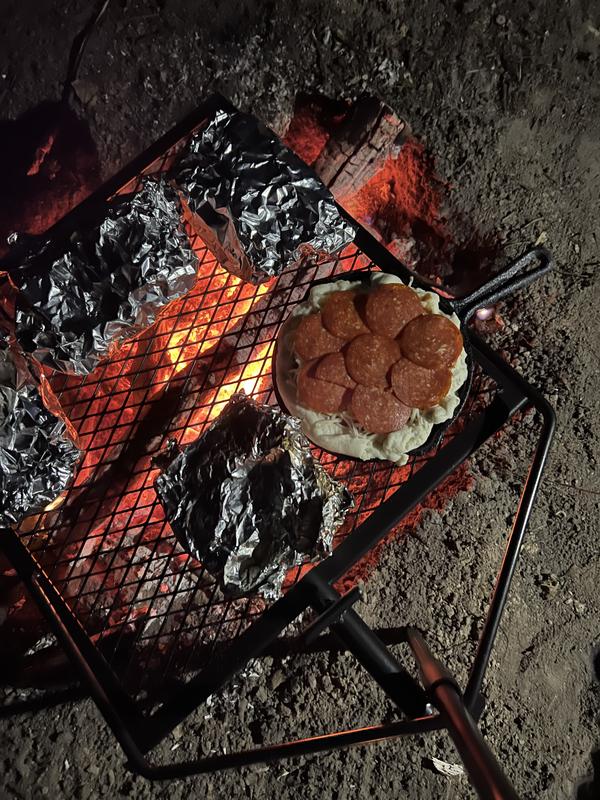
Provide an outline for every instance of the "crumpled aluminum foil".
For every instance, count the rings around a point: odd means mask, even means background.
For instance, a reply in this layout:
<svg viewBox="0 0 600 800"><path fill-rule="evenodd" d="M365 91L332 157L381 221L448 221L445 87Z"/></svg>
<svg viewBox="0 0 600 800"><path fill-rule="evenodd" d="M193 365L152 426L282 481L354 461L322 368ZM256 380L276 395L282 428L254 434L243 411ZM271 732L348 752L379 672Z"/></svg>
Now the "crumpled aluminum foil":
<svg viewBox="0 0 600 800"><path fill-rule="evenodd" d="M259 283L279 274L302 257L334 254L353 241L355 229L339 212L329 191L306 164L281 143L275 134L252 116L239 112L220 110L192 140L172 170L172 174L188 205L197 231L223 267L247 281Z"/></svg>
<svg viewBox="0 0 600 800"><path fill-rule="evenodd" d="M258 591L266 597L278 597L287 572L293 566L323 558L330 553L334 532L341 525L352 502L351 495L342 485L332 479L311 455L308 442L301 432L299 421L285 415L274 407L258 404L241 393L233 396L219 417L199 439L184 449L156 479L156 489L172 528L183 547L202 563L210 573L218 577L226 593L237 596Z"/></svg>
<svg viewBox="0 0 600 800"><path fill-rule="evenodd" d="M182 208L178 193L163 179L146 178L139 192L113 199L103 219L85 231L77 232L57 255L53 243L48 243L28 258L24 266L10 274L19 291L16 308L16 335L22 347L40 362L62 371L83 374L90 372L114 343L129 338L155 321L159 309L172 300L188 292L196 281L197 261L181 223Z"/></svg>
<svg viewBox="0 0 600 800"><path fill-rule="evenodd" d="M60 415L58 403L44 379L39 390L25 364L24 360L14 353L0 339L0 525L16 524L27 514L41 510L58 497L69 484L80 456L75 433Z"/></svg>

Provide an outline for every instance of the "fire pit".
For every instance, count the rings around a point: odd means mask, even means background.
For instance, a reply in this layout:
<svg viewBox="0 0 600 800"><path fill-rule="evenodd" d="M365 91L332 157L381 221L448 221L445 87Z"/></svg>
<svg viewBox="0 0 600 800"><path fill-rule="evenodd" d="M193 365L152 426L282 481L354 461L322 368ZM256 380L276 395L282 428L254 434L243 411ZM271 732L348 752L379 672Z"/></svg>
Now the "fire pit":
<svg viewBox="0 0 600 800"><path fill-rule="evenodd" d="M343 458L314 448L314 453L332 477L344 483L356 501L335 538L333 555L316 566L293 567L286 576L283 596L271 604L259 596L228 599L212 575L183 550L165 519L154 485L164 447L171 438L182 446L197 438L236 392L244 391L260 403L277 404L271 377L271 360L279 326L315 281L359 269L380 269L427 287L360 226L354 243L335 258L301 268L291 267L267 283L252 286L224 270L192 230L189 238L199 262L198 278L191 292L167 306L152 326L116 349L95 371L83 377L49 373L51 384L77 434L84 456L72 486L53 507L0 534L0 544L27 584L65 648L82 669L94 697L136 770L154 779L178 776L449 726L454 733L463 712L454 683L431 657L418 633L407 629L407 638L421 666L426 694L350 607L360 597L357 587L342 595L333 587L444 479L521 410L532 405L543 417L542 431L508 543L463 700L475 720L482 711L481 686L552 435L553 413L547 402L478 337L470 333L473 382L461 414L426 453L410 456L406 465ZM308 641L330 626L410 719L357 731L329 733L311 739L160 767L150 765L146 754L192 711L308 610L315 612L304 636ZM138 189L144 176L168 171L179 151L212 111L227 104L216 97L186 119L52 229L50 238L81 225L94 206L117 194ZM471 730L456 743L467 760ZM546 269L548 256L541 250L526 262L538 259ZM479 291L475 299L484 306L490 295ZM479 775L479 787L495 777ZM431 700L444 712L432 714Z"/></svg>

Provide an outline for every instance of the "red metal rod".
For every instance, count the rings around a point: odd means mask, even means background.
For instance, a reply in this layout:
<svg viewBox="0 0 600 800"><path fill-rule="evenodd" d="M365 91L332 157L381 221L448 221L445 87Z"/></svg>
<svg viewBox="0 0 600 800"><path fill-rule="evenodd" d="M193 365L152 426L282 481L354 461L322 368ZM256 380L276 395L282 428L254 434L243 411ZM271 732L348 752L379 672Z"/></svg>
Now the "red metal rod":
<svg viewBox="0 0 600 800"><path fill-rule="evenodd" d="M467 708L455 681L443 664L434 658L420 633L412 628L407 628L408 640L419 666L424 684L431 700L438 710L453 741L474 787L482 800L518 800L518 796L502 770L501 766L485 741Z"/></svg>

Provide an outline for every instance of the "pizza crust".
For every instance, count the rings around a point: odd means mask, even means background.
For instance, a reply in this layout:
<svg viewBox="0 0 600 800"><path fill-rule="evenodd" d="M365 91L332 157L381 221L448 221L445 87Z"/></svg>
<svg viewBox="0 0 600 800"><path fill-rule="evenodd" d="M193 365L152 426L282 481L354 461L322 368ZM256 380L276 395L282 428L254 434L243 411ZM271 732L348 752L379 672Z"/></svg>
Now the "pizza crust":
<svg viewBox="0 0 600 800"><path fill-rule="evenodd" d="M296 376L299 364L293 350L294 334L302 316L319 311L328 295L334 292L355 289L369 291L362 281L337 280L330 283L318 285L312 288L307 300L296 306L281 328L278 338L276 354L275 375L278 390L288 411L302 420L303 431L310 440L325 450L358 458L362 460L379 459L389 460L401 465L407 462L409 452L419 447L426 442L434 425L450 419L460 401L458 391L467 378L468 372L464 347L452 371L452 382L449 392L440 404L424 411L413 409L408 422L404 428L389 434L374 435L365 431L346 415L338 414L322 414L301 406L297 401L296 386ZM439 309L439 295L411 286L418 295L424 308L429 312L447 316L460 330L460 322L456 314L448 315ZM370 280L371 288L387 283L404 283L397 276L380 272L372 272Z"/></svg>

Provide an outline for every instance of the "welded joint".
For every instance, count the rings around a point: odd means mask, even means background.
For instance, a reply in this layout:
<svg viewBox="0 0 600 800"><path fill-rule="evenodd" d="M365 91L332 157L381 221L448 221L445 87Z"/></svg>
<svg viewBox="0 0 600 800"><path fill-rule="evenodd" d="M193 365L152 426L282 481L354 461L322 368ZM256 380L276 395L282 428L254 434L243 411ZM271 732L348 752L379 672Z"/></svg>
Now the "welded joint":
<svg viewBox="0 0 600 800"><path fill-rule="evenodd" d="M311 624L304 633L303 638L306 645L313 644L324 630L334 624L343 621L345 615L357 601L363 600L360 587L356 586L355 587L331 603Z"/></svg>

